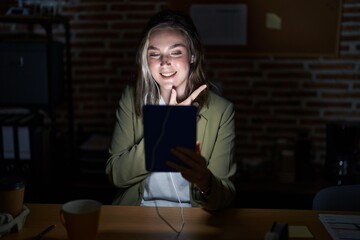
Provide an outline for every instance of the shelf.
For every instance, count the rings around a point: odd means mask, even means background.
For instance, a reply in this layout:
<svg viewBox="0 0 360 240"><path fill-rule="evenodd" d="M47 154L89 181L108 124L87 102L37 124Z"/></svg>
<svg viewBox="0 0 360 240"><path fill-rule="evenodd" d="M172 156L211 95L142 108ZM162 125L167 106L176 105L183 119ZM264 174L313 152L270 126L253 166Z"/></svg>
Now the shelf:
<svg viewBox="0 0 360 240"><path fill-rule="evenodd" d="M27 26L28 34L24 34L23 28L19 31L10 31L6 32L2 29L2 35L0 35L0 45L6 36L6 40L12 39L17 43L22 42L31 42L31 37L35 37L35 41L41 40L44 45L45 57L46 62L54 58L54 54L51 49L55 42L53 28L57 25L62 25L64 33L60 39L64 49L60 55L64 61L64 81L62 82L64 89L64 97L62 102L66 104L67 123L67 127L64 132L60 132L56 111L58 110L58 106L53 104L24 106L24 104L0 104L0 108L6 109L9 108L27 108L33 111L40 111L46 113L49 123L49 140L46 147L50 155L48 159L43 159L41 163L35 161L31 164L41 164L46 162L46 168L41 167L41 171L38 176L48 176L48 179L44 180L45 183L55 189L63 183L62 174L69 169L66 168L73 162L73 137L74 133L73 124L73 107L72 84L71 48L70 41L70 26L69 21L66 17L60 16L0 16L0 24L23 24ZM51 104L54 97L53 79L56 72L54 68L51 64L47 64L45 74L48 85L47 88ZM34 34L35 24L45 30L44 35ZM42 192L36 195L44 194ZM37 61L31 60L32 63Z"/></svg>

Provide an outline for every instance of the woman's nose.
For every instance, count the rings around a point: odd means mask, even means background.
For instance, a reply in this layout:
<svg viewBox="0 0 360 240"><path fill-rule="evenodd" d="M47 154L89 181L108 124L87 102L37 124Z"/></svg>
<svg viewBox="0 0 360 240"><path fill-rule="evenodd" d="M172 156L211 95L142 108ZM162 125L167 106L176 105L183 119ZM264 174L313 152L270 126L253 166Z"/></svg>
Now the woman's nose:
<svg viewBox="0 0 360 240"><path fill-rule="evenodd" d="M166 65L170 65L171 64L171 60L170 57L166 56L163 56L161 60L161 66Z"/></svg>

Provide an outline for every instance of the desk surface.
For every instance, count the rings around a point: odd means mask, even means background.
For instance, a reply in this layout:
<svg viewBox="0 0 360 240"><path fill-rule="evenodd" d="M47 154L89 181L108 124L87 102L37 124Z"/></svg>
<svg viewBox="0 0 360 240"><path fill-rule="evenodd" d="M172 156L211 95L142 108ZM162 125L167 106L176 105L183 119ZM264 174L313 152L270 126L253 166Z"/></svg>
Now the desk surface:
<svg viewBox="0 0 360 240"><path fill-rule="evenodd" d="M315 238L312 239L320 239L322 240L331 239L318 218L318 212L307 210L288 210L266 209L246 209L236 208L211 213L199 208L184 208L184 212L185 224L183 230L177 238L177 234L158 216L156 208L150 207L118 206L112 206L106 205L102 206L98 240L105 239L109 240L116 239L194 239L199 240L204 239L208 240L215 239L264 239L265 232L269 231L274 221L285 223L292 225L306 225ZM18 233L12 233L8 234L2 239L6 240L17 239L30 239L47 227L52 224L56 224L56 228L44 236L43 240L67 239L66 232L59 220L59 211L62 205L54 204L26 204L30 211L23 229ZM159 208L160 214L175 227L180 227L181 219L181 214L179 208Z"/></svg>

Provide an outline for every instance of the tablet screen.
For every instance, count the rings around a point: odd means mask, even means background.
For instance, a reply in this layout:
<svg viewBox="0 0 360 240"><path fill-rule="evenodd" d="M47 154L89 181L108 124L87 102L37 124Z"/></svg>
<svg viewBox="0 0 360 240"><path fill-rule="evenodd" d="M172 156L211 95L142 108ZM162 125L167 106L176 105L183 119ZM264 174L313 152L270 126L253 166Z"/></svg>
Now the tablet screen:
<svg viewBox="0 0 360 240"><path fill-rule="evenodd" d="M153 172L174 172L175 170L167 166L165 162L168 161L173 161L178 164L184 165L184 163L169 152L173 147L180 146L196 150L196 128L197 108L193 106L183 106L161 105L145 105L143 108L143 117L145 149L145 161L147 170Z"/></svg>

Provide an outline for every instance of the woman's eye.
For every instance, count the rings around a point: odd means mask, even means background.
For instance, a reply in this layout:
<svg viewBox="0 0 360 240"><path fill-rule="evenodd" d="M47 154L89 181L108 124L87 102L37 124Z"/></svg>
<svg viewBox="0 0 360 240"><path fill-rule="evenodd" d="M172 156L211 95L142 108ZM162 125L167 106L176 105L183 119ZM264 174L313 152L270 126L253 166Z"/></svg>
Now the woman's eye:
<svg viewBox="0 0 360 240"><path fill-rule="evenodd" d="M160 55L161 54L155 53L149 53L149 57L154 58L158 58Z"/></svg>
<svg viewBox="0 0 360 240"><path fill-rule="evenodd" d="M182 54L182 52L180 51L175 51L171 53L173 56L178 56Z"/></svg>

